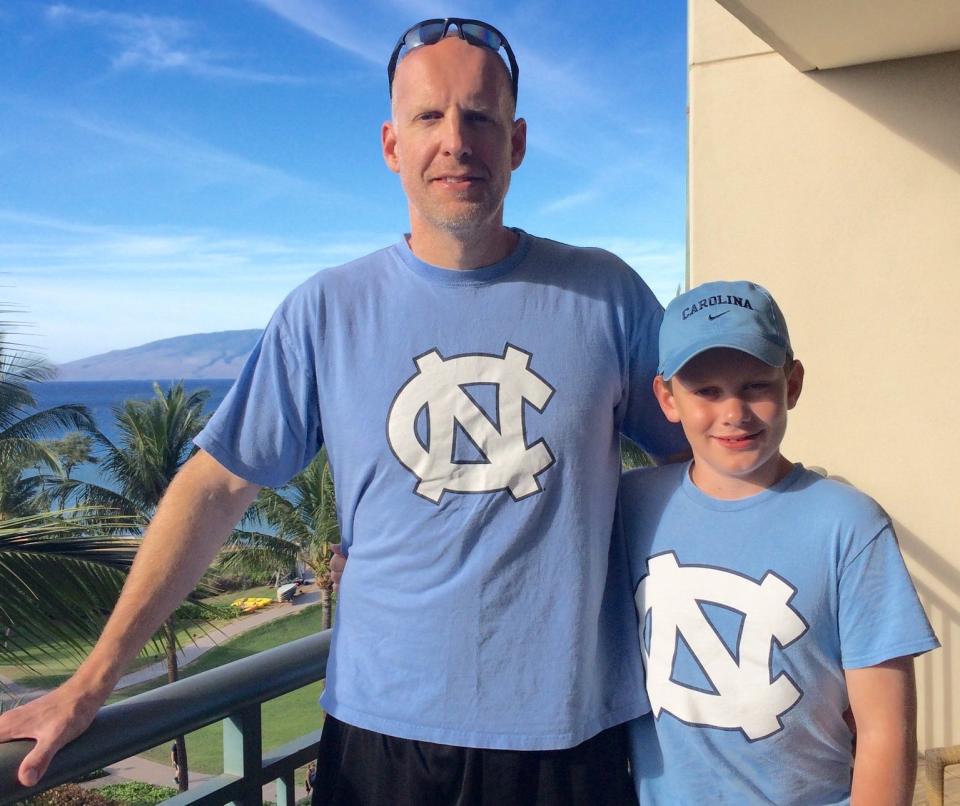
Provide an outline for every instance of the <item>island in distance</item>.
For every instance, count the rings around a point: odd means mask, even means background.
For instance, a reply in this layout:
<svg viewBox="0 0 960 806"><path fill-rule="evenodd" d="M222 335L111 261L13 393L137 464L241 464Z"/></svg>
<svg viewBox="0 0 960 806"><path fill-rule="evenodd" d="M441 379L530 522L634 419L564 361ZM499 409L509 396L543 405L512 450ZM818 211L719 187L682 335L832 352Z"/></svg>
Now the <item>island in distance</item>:
<svg viewBox="0 0 960 806"><path fill-rule="evenodd" d="M69 381L142 380L167 379L235 379L262 331L251 329L179 336L155 341L136 347L117 350L69 362L59 365L56 380Z"/></svg>

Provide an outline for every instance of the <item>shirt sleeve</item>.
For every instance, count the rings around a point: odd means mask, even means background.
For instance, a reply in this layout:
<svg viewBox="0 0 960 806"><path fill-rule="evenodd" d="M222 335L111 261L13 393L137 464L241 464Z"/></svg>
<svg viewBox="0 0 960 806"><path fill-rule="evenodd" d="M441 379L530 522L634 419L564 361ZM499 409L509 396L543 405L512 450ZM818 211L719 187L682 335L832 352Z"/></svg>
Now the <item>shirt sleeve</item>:
<svg viewBox="0 0 960 806"><path fill-rule="evenodd" d="M874 538L842 569L839 585L839 627L843 668L866 668L894 658L924 653L938 647L939 643L928 621L902 557L893 528L888 522Z"/></svg>
<svg viewBox="0 0 960 806"><path fill-rule="evenodd" d="M255 484L274 487L283 485L307 465L321 448L322 436L317 385L309 334L305 331L292 337L282 312L277 312L254 348L235 383L202 432L193 441L231 472Z"/></svg>
<svg viewBox="0 0 960 806"><path fill-rule="evenodd" d="M690 450L680 425L669 422L660 408L653 391L653 384L659 362L659 331L663 316L663 310L656 298L643 281L637 277L639 287L633 305L628 369L626 406L622 414L621 431L658 461Z"/></svg>

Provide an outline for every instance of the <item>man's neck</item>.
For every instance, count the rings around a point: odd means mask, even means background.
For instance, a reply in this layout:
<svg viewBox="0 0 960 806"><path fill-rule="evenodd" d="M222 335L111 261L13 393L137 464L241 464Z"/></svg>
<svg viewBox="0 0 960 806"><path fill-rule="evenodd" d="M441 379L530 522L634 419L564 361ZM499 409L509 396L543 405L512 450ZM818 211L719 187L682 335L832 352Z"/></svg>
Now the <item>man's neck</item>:
<svg viewBox="0 0 960 806"><path fill-rule="evenodd" d="M453 270L469 270L492 265L502 260L512 253L519 238L516 232L500 225L496 229L473 233L462 233L440 232L433 230L426 232L414 226L407 240L412 252L420 259L432 265Z"/></svg>

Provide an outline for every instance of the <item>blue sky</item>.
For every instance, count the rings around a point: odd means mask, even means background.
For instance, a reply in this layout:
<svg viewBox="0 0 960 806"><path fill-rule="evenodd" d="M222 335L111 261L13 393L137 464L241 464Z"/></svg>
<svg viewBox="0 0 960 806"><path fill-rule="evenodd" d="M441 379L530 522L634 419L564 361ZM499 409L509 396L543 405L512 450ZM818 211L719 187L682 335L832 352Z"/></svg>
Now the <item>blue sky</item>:
<svg viewBox="0 0 960 806"><path fill-rule="evenodd" d="M400 32L426 17L457 15L486 19L506 33L521 65L518 113L528 120L528 156L515 174L506 207L506 223L546 237L612 249L640 272L664 302L684 279L686 122L685 3L430 2L425 0L247 0L14 2L0 4L0 300L26 308L34 345L56 363L180 334L261 327L284 295L312 273L392 243L407 229L406 205L396 177L382 164L379 126L389 114L384 65Z"/></svg>

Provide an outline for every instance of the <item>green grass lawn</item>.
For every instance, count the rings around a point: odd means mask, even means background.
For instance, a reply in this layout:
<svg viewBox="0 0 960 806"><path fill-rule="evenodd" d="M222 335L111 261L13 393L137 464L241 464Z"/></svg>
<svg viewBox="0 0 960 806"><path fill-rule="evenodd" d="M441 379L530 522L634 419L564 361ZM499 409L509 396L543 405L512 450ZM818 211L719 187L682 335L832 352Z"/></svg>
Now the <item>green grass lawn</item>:
<svg viewBox="0 0 960 806"><path fill-rule="evenodd" d="M317 701L323 689L322 681L265 703L262 707L262 720L263 746L265 750L279 746L299 736L319 728L323 722L323 713ZM222 772L223 749L221 723L215 723L186 736L189 769L193 771L215 774ZM170 764L169 746L173 742L168 742L139 755L161 764Z"/></svg>
<svg viewBox="0 0 960 806"><path fill-rule="evenodd" d="M183 670L183 678L198 673L308 635L314 634L320 630L320 611L318 606L311 606L296 614L263 625L207 652ZM263 745L266 750L280 745L322 726L323 715L317 701L324 685L321 681L264 704L262 710ZM189 768L196 771L216 774L222 772L222 726L216 723L186 736ZM162 764L169 764L169 741L140 755ZM157 687L157 682L124 689L113 696L110 702Z"/></svg>
<svg viewBox="0 0 960 806"><path fill-rule="evenodd" d="M60 684L72 674L78 663L76 653L66 644L61 642L45 646L44 662L33 670L19 666L0 666L0 673L27 688L50 689ZM213 604L228 605L238 598L253 597L262 597L275 598L275 589L270 586L259 586L246 590L222 594L205 600ZM178 626L177 633L178 641L182 644L188 644L208 630L216 631L217 626L222 626L227 621L214 621L210 624L184 623ZM130 665L127 671L132 672L163 658L162 651L152 645L148 646ZM84 650L85 655L93 644L86 644Z"/></svg>

